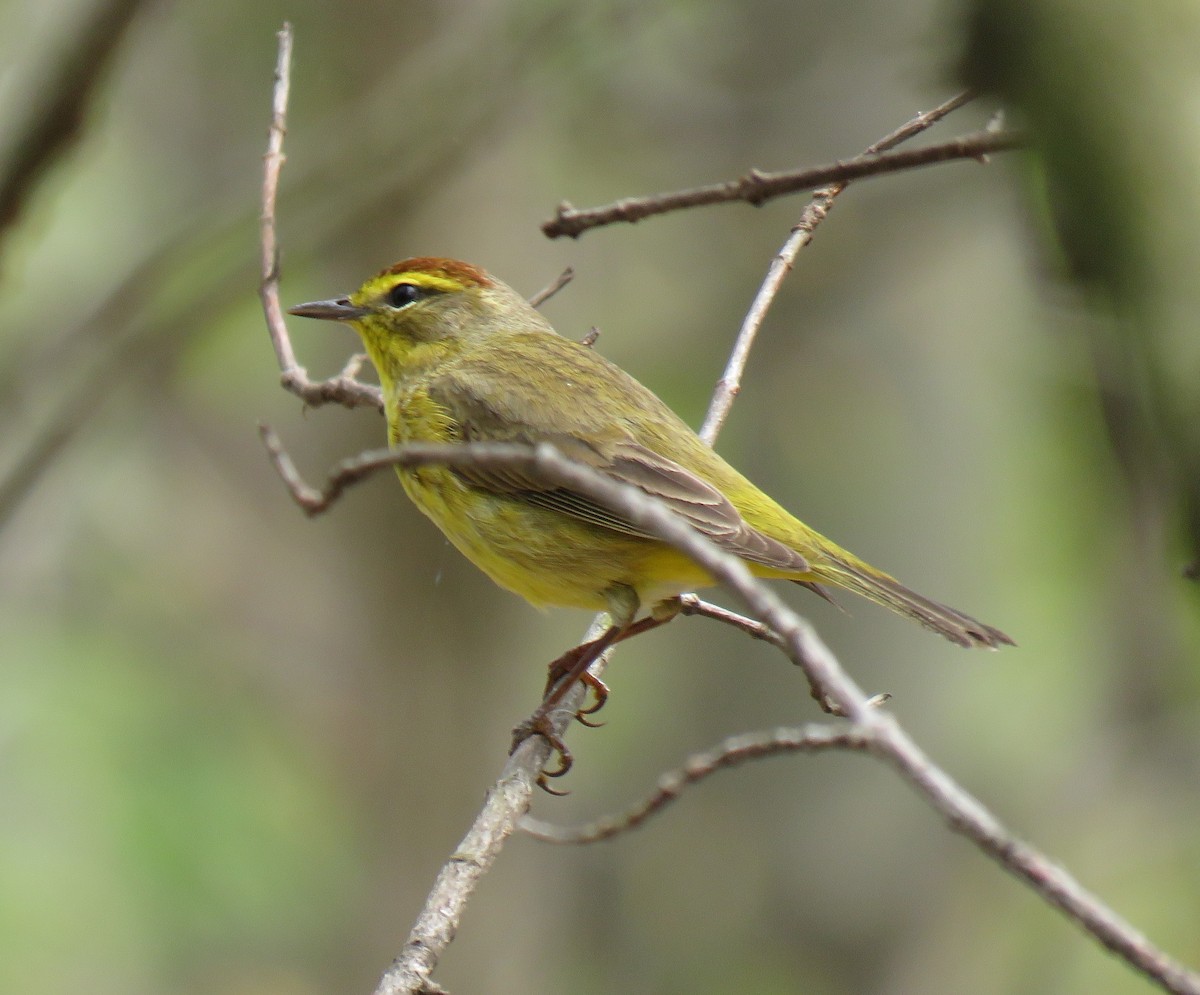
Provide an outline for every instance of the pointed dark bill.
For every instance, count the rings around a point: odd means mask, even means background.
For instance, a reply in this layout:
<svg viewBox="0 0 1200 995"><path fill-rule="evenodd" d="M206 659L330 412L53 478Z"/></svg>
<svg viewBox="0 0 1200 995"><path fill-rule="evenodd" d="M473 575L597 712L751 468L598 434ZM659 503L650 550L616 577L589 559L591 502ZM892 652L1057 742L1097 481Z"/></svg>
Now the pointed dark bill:
<svg viewBox="0 0 1200 995"><path fill-rule="evenodd" d="M309 302L296 305L288 308L288 313L293 315L326 320L334 320L339 321L352 320L363 317L368 313L367 309L355 306L347 298L343 298Z"/></svg>

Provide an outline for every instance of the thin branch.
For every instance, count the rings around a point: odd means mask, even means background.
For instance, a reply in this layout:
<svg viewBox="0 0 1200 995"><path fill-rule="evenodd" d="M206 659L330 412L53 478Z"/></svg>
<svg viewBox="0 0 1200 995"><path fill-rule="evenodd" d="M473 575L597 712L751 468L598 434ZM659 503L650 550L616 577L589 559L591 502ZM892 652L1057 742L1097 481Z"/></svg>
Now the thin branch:
<svg viewBox="0 0 1200 995"><path fill-rule="evenodd" d="M6 440L12 453L0 469L0 529L64 453L96 420L97 407L149 364L171 362L203 322L236 305L242 288L262 277L259 261L246 262L236 247L245 243L247 226L261 226L261 207L247 215L244 200L234 190L221 204L156 241L99 304L63 332L47 325L38 336L14 344L0 370L0 417L6 417ZM313 216L303 227L315 243L341 244L364 216L376 216L384 203L390 209L452 172L480 131L504 125L495 100L473 103L471 111L437 133L439 139L416 152L407 147L399 169L382 171L352 191L355 202L338 214L328 215L317 192L328 190L338 153L328 151L307 162L294 189L300 214ZM460 87L465 78L493 80L491 64L480 53L494 48L449 56L431 54L429 65L410 61L399 77L445 88ZM379 405L377 389L345 372L326 381L308 382L302 397L313 406L328 403ZM191 296L162 302L163 274L177 272L216 253L222 264L215 273L207 267L205 280L193 283ZM36 399L51 401L51 409L36 427L20 432L24 385L46 382L59 385L58 398L50 399L47 391L37 390ZM373 110L345 111L322 127L338 134L352 133ZM395 163L398 144L370 154ZM92 407L80 418L82 398L92 398ZM385 81L379 91L394 92L395 86Z"/></svg>
<svg viewBox="0 0 1200 995"><path fill-rule="evenodd" d="M527 300L532 307L538 308L570 283L575 275L574 269L568 266L549 284L537 292Z"/></svg>
<svg viewBox="0 0 1200 995"><path fill-rule="evenodd" d="M816 191L783 245L774 258L741 326L725 369L715 388L704 422L698 434L711 446L729 414L734 400L741 389L741 382L751 349L768 311L784 280L793 267L798 253L811 242L816 227L824 220L837 197L850 182L847 178ZM919 113L899 128L865 149L862 157L872 156L886 151L929 128L953 111L963 106L973 98L972 91L963 91L928 112Z"/></svg>
<svg viewBox="0 0 1200 995"><path fill-rule="evenodd" d="M549 743L538 735L525 740L511 755L468 832L440 872L402 950L379 981L375 995L436 992L431 976L443 950L452 942L461 916L479 883L530 806L533 788L550 757ZM465 455L467 463L477 457L488 459L487 449L497 450L491 458L504 460L515 451L526 457L530 451L525 447L502 445L468 447L475 456L458 447L423 446L414 449L370 451L336 465L322 490L305 484L275 433L265 425L259 429L272 461L294 500L310 516L320 514L337 501L347 488L386 466L438 464L447 456L451 465ZM554 732L562 737L582 706L587 689L580 683L570 690L549 717ZM595 639L608 627L607 616L598 614L584 639ZM611 649L594 663L589 672L600 678L611 656Z"/></svg>
<svg viewBox="0 0 1200 995"><path fill-rule="evenodd" d="M286 329L277 293L280 276L280 253L275 220L280 177L286 158L282 150L286 132L286 119L290 88L290 73L294 36L291 24L286 21L277 35L278 45L272 100L272 113L264 162L260 242L262 257L262 301L271 338L281 370L286 372L298 366Z"/></svg>
<svg viewBox="0 0 1200 995"><path fill-rule="evenodd" d="M978 160L992 153L1024 147L1026 141L1020 133L981 131L947 142L920 149L860 156L817 167L775 173L752 170L738 179L694 188L642 197L624 198L606 206L579 210L564 202L558 207L555 217L543 223L542 230L547 237L578 236L589 229L619 222L633 223L652 216L704 205L742 201L758 206L773 198L825 185L955 160L970 159Z"/></svg>
<svg viewBox="0 0 1200 995"><path fill-rule="evenodd" d="M697 616L709 618L731 626L753 638L768 642L778 648L784 648L784 642L779 635L760 622L717 605L705 601L694 594L685 594L680 597L681 608L679 613L686 616Z"/></svg>
<svg viewBox="0 0 1200 995"><path fill-rule="evenodd" d="M867 154L886 151L923 132L947 116L975 99L976 93L969 89L960 92L929 111L920 112L907 122L866 149ZM1001 117L993 116L984 131L995 132L1000 130Z"/></svg>
<svg viewBox="0 0 1200 995"><path fill-rule="evenodd" d="M243 201L232 196L227 203L207 212L202 224L189 223L150 246L100 303L61 334L51 328L13 353L0 370L0 404L14 453L0 470L0 529L4 528L44 475L84 430L96 423L97 407L140 369L152 353L171 355L189 340L191 332L225 308L235 306L241 289L255 279L255 266L246 267L238 251L221 251L221 247L244 243L247 222L261 222L261 211L247 217ZM174 273L215 251L229 266L193 289L193 297L163 306L158 297L166 273ZM62 388L41 424L20 436L18 431L21 395L18 384L52 380ZM375 388L355 383L352 373L345 371L337 377L311 386L306 398L313 406L328 401L377 404ZM104 352L93 360L88 355L99 350Z"/></svg>
<svg viewBox="0 0 1200 995"><path fill-rule="evenodd" d="M477 887L499 855L507 838L515 831L522 815L528 811L537 777L550 758L550 747L542 736L533 736L523 742L507 761L496 783L490 788L472 826L441 869L401 951L382 976L373 995L412 995L442 991L430 978L444 950L452 942L464 912ZM585 690L580 683L567 696L550 718L556 734L562 734L583 702ZM596 638L605 626L595 624L587 637ZM591 669L601 672L608 659L606 655Z"/></svg>
<svg viewBox="0 0 1200 995"><path fill-rule="evenodd" d="M643 800L621 813L574 826L563 826L527 816L520 821L521 832L543 841L558 844L588 844L611 838L636 827L680 798L685 789L706 779L720 770L728 769L749 761L790 753L815 753L838 749L864 751L870 748L870 731L856 726L837 728L809 724L798 728L784 728L729 737L710 750L693 755L683 766L661 776L654 791Z"/></svg>
<svg viewBox="0 0 1200 995"><path fill-rule="evenodd" d="M281 372L281 384L313 407L334 402L347 407L372 406L382 410L382 398L379 389L344 373L323 381L311 381L304 367L296 361L279 298L280 258L276 225L276 209L281 171L286 158L283 152L289 91L293 35L291 24L285 23L277 35L279 41L273 88L272 112L267 151L264 157L264 173L260 224L261 274L260 297L268 329Z"/></svg>
<svg viewBox="0 0 1200 995"><path fill-rule="evenodd" d="M930 760L890 713L880 708L857 687L811 626L754 577L741 559L723 551L658 501L634 487L610 480L591 468L570 462L549 445L528 447L505 444L416 445L370 452L342 463L322 490L298 485L294 473L281 458L277 439L271 453L298 503L311 514L328 507L346 488L380 467L439 465L517 469L587 496L683 553L744 602L752 615L782 637L787 656L803 670L811 685L839 707L866 740L869 751L893 767L955 831L973 841L981 850L1113 952L1167 990L1182 995L1200 995L1200 976L1166 955L1038 850L1012 834L991 812ZM486 836L486 852L468 851L451 861L442 876L456 880L465 872L455 865L467 864L471 883L484 874L527 803L534 774L525 770L501 791L488 797L498 810L486 809L479 819L502 828ZM427 982L438 955L421 940L410 939L410 944L386 976ZM450 943L458 919L428 902L420 922L437 919L439 943ZM421 987L397 987L389 982L377 989L378 995L395 995ZM456 909L465 905L466 896L458 893Z"/></svg>
<svg viewBox="0 0 1200 995"><path fill-rule="evenodd" d="M15 129L17 135L0 178L0 231L6 231L15 224L30 193L49 169L77 139L82 129L88 105L130 23L145 0L105 0L93 6L67 47L55 61L49 78L37 88L38 98L15 102L15 106L27 108L28 112Z"/></svg>

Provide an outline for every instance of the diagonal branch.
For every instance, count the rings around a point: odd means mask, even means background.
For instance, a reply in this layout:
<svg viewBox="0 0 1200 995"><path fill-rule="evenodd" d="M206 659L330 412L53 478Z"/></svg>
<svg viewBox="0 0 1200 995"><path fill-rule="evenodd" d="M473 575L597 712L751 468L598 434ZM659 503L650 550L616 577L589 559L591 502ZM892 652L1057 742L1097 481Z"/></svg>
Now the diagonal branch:
<svg viewBox="0 0 1200 995"><path fill-rule="evenodd" d="M752 346L783 281L793 267L798 253L811 242L816 227L824 220L837 197L850 182L847 178L816 191L782 247L773 259L738 333L726 367L716 386L703 424L698 434L711 446L728 416L737 395ZM927 112L919 113L899 128L870 146L863 153L864 158L886 151L929 128L950 113L968 103L974 97L970 91L964 91Z"/></svg>
<svg viewBox="0 0 1200 995"><path fill-rule="evenodd" d="M861 155L822 166L783 172L766 172L754 169L737 179L699 187L647 196L625 198L601 207L578 210L564 201L558 208L554 217L542 224L542 231L548 238L577 237L589 229L621 222L632 223L657 215L694 207L741 201L757 206L777 197L830 184L957 160L980 160L993 153L1021 148L1026 144L1024 136L1016 132L984 130L943 143L919 149Z"/></svg>
<svg viewBox="0 0 1200 995"><path fill-rule="evenodd" d="M534 294L528 300L531 306L537 309L564 288L574 279L575 273L573 267L567 267L552 281Z"/></svg>
<svg viewBox="0 0 1200 995"><path fill-rule="evenodd" d="M79 136L90 100L132 20L146 0L100 0L87 14L66 51L62 52L51 69L51 75L38 89L40 97L16 104L26 107L28 112L16 128L16 138L0 178L0 232L10 229L18 220L25 202L39 180Z"/></svg>
<svg viewBox="0 0 1200 995"><path fill-rule="evenodd" d="M892 767L949 825L1107 948L1168 991L1182 995L1200 995L1200 976L1165 954L1039 850L1012 834L988 809L930 760L891 714L862 692L812 628L751 574L742 559L723 551L660 502L630 485L616 482L585 466L571 462L547 444L530 447L507 444L426 445L410 444L396 449L371 451L341 464L324 488L296 487L297 477L280 459L278 442L264 430L272 455L298 503L311 514L326 509L349 486L385 466L482 466L531 473L587 496L688 556L745 604L752 615L783 638L785 654L803 670L810 683L852 720L852 729L866 740L864 748ZM536 768L526 770L518 761L526 749L532 759L537 747L526 744L511 758L467 840L480 840L483 850L459 851L442 874L454 880L466 874L470 887L485 873L520 816L528 807ZM428 902L417 925L434 923L433 933L413 936L380 983L375 995L399 995L403 992L430 991L429 976L441 950L452 940L458 920ZM457 893L458 910L470 895Z"/></svg>

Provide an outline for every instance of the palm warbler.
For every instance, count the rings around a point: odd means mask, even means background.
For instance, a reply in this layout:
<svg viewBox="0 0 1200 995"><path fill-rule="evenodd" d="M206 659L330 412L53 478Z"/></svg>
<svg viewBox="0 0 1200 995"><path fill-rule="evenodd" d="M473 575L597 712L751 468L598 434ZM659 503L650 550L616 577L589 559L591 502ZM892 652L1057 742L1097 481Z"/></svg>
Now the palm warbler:
<svg viewBox="0 0 1200 995"><path fill-rule="evenodd" d="M824 594L823 584L845 588L919 622L959 645L996 647L1013 641L999 630L915 592L810 529L724 461L651 391L587 346L560 336L515 290L473 265L440 257L403 260L370 279L348 297L302 304L288 309L295 315L351 323L379 374L391 442L548 442L568 457L660 499L720 547L742 558L755 576L793 580ZM652 607L713 580L685 556L585 496L525 474L458 468L397 469L406 493L466 557L499 584L539 606L566 606L610 611L613 636L629 628L643 604Z"/></svg>

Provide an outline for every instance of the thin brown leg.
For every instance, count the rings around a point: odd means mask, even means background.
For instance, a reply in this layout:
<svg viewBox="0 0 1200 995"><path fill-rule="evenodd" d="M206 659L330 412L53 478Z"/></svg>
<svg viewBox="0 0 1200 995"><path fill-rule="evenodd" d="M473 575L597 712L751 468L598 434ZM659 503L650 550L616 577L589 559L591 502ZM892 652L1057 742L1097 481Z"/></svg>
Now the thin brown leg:
<svg viewBox="0 0 1200 995"><path fill-rule="evenodd" d="M553 794L560 794L548 788L544 779L564 776L573 765L573 756L563 740L553 729L549 717L573 685L583 677L592 663L619 639L623 628L613 625L596 639L573 648L551 664L547 691L540 705L529 718L514 729L510 754L526 739L536 734L545 738L559 758L556 767L542 771L538 779L539 786Z"/></svg>
<svg viewBox="0 0 1200 995"><path fill-rule="evenodd" d="M601 709L609 696L607 686L598 678L588 673L588 668L605 652L616 643L658 627L675 617L682 610L679 598L671 598L655 604L647 617L634 623L640 601L632 587L616 586L608 592L614 624L597 638L573 648L550 664L543 701L529 718L514 729L510 753L531 735L542 735L557 755L558 761L554 768L541 771L538 780L538 785L551 794L563 794L548 787L545 779L566 775L573 763L573 757L562 738L554 732L549 717L576 681L583 681L592 691L596 699L593 704L578 711L575 718L591 728L597 725L583 718Z"/></svg>
<svg viewBox="0 0 1200 995"><path fill-rule="evenodd" d="M583 717L597 713L604 705L608 698L608 688L604 682L585 672L581 679L592 689L595 701L577 713L576 719L586 726L594 728L599 724L588 721ZM613 645L657 628L674 618L678 610L661 615L652 614L628 626L618 634L611 644Z"/></svg>

